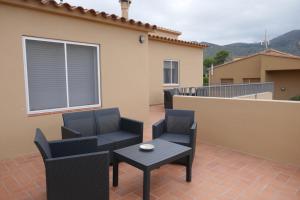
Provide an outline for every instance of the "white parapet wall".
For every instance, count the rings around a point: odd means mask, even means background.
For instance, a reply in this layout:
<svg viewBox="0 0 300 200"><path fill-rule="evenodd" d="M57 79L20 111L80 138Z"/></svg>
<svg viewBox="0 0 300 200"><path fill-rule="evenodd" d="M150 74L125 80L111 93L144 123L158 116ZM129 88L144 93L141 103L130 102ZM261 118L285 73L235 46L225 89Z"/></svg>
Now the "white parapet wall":
<svg viewBox="0 0 300 200"><path fill-rule="evenodd" d="M300 127L299 118L300 102L250 99L231 99L207 97L174 96L174 109L183 109L194 110L196 113L196 119L198 124L197 133L197 142L204 142L224 146L242 152L278 162L300 166Z"/></svg>
<svg viewBox="0 0 300 200"><path fill-rule="evenodd" d="M263 92L265 93L261 93L246 95L242 96L234 97L234 99L253 99L268 100L273 100L273 93L271 92Z"/></svg>

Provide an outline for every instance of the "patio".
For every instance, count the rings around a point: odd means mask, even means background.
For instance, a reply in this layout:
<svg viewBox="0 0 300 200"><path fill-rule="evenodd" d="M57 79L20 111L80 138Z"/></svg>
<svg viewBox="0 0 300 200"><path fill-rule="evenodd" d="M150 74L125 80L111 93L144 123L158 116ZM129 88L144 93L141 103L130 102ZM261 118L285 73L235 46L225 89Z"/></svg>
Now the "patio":
<svg viewBox="0 0 300 200"><path fill-rule="evenodd" d="M200 199L211 200L251 200L255 199L272 200L300 200L300 168L280 164L244 154L220 147L201 143L198 136L198 143L195 158L193 165L193 178L191 183L185 182L185 168L181 166L171 165L167 165L152 173L151 192L151 199L156 200L196 200ZM44 170L44 165L39 154L32 154L19 157L12 160L6 160L0 161L0 199L37 200L42 200L46 199ZM134 200L141 199L142 191L142 172L133 167L122 163L120 166L120 172L119 185L116 189L110 186L110 200ZM163 117L163 108L160 106L155 106L150 109L149 121L145 125L145 140L151 139L151 124ZM111 180L112 174L109 175Z"/></svg>

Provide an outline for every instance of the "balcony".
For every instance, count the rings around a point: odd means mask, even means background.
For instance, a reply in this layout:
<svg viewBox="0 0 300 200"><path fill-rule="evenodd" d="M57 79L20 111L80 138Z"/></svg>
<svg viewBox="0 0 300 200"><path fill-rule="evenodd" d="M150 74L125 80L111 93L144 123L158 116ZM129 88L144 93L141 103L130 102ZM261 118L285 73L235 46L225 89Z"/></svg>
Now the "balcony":
<svg viewBox="0 0 300 200"><path fill-rule="evenodd" d="M295 165L272 161L262 158L267 156L253 156L248 153L244 153L236 148L223 147L222 146L210 144L212 139L205 135L203 126L212 126L202 117L196 116L204 121L200 127L195 159L193 166L193 179L191 183L185 182L185 167L174 165L167 165L153 172L151 187L151 200L198 200L202 199L209 200L300 200L300 168ZM37 154L26 155L13 159L0 161L0 199L33 200L46 200L46 194L44 168L41 157ZM122 163L120 169L119 187L116 188L110 187L110 200L136 200L141 199L142 193L142 172L133 167ZM149 119L145 127L145 140L151 139L151 125L163 117L164 112L162 106L156 106L150 108ZM187 99L175 99L175 106L180 107L184 104L186 108L190 106L189 102L183 102ZM184 98L196 98L194 97L181 97ZM210 129L206 129L205 131L211 131Z"/></svg>

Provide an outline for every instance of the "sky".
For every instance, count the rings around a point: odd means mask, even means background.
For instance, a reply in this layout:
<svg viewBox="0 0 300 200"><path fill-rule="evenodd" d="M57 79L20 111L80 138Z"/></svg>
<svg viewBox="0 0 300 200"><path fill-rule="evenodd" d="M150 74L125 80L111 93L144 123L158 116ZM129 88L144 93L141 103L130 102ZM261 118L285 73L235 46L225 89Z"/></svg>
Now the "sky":
<svg viewBox="0 0 300 200"><path fill-rule="evenodd" d="M245 42L249 43L262 41L264 38L265 30L267 30L269 39L271 39L292 30L300 30L300 0L132 0L129 13L129 18L134 19L183 32L181 39L201 42L203 41L221 45L239 42ZM104 11L110 14L114 14L121 15L120 5L118 0L65 0L63 1L72 4L70 5L82 6L86 8L92 8L98 11Z"/></svg>

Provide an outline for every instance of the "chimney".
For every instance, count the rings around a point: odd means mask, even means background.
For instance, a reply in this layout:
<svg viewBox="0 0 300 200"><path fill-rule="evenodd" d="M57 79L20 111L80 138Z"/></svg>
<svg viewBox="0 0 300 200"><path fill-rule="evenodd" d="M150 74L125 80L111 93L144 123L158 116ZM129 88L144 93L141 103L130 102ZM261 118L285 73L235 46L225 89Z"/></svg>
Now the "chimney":
<svg viewBox="0 0 300 200"><path fill-rule="evenodd" d="M127 19L128 19L128 13L131 2L131 0L119 0L120 4L121 4L122 16L123 17Z"/></svg>

